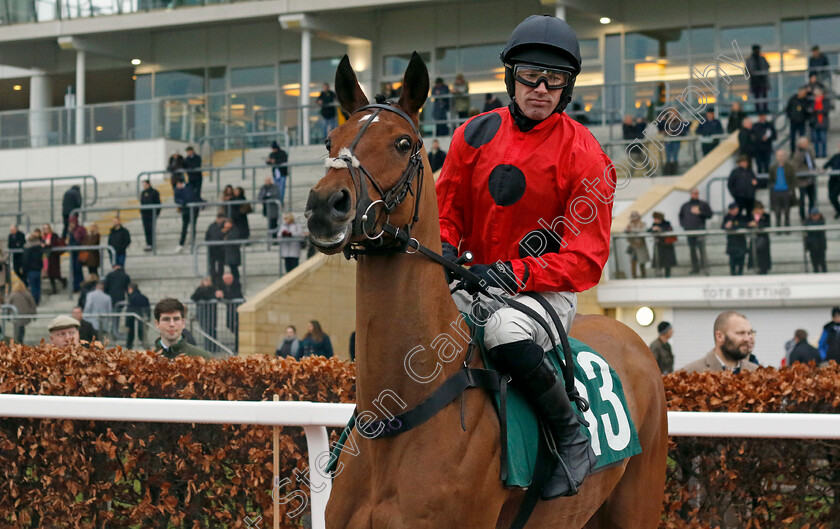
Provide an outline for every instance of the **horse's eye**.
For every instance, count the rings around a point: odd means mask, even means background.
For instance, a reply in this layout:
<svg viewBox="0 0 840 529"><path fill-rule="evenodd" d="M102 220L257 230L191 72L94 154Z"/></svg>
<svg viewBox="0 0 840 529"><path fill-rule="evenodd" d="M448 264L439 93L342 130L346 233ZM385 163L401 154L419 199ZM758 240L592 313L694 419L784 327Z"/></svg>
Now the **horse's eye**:
<svg viewBox="0 0 840 529"><path fill-rule="evenodd" d="M411 147L411 142L409 138L407 137L403 137L399 139L398 139L396 143L396 147L400 150L404 152L407 152Z"/></svg>
<svg viewBox="0 0 840 529"><path fill-rule="evenodd" d="M328 138L326 138L325 141L325 146L328 152L332 151L331 150L331 140Z"/></svg>

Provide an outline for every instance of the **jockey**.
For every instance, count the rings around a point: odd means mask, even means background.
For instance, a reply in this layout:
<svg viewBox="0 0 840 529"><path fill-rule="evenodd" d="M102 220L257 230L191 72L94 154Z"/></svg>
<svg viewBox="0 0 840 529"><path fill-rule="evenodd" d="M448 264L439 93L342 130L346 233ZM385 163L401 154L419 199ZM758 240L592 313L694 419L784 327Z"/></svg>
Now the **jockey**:
<svg viewBox="0 0 840 529"><path fill-rule="evenodd" d="M454 132L449 152L436 185L444 255L454 260L461 252L472 251L475 264L470 269L489 285L491 293L508 293L537 312L553 327L551 318L538 302L520 292L539 292L556 311L567 332L570 328L576 311L576 294L597 285L609 253L612 204L616 182L612 164L588 129L564 114L582 66L577 37L566 22L552 16L530 16L515 28L501 55L511 105L475 116ZM496 366L511 376L512 383L519 388L552 432L560 459L543 492L543 499L574 495L597 461L564 387L563 379L544 355L552 345L543 328L526 315L490 298L484 304L495 310L485 323L485 344ZM471 299L460 290L453 296L463 312Z"/></svg>

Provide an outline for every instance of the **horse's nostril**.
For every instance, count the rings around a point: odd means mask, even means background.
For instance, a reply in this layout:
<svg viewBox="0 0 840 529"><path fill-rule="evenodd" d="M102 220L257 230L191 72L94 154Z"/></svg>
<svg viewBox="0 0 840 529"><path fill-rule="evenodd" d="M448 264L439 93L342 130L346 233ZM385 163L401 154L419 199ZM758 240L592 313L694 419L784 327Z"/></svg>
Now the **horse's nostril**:
<svg viewBox="0 0 840 529"><path fill-rule="evenodd" d="M342 188L342 189L332 194L329 200L329 203L334 214L341 216L345 216L350 213L351 206L350 193L347 188Z"/></svg>

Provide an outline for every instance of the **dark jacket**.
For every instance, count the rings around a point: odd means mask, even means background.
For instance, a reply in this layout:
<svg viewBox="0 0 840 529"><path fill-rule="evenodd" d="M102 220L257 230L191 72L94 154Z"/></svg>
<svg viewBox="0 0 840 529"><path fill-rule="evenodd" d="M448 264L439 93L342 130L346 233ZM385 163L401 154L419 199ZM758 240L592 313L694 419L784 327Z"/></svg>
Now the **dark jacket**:
<svg viewBox="0 0 840 529"><path fill-rule="evenodd" d="M84 341L91 342L98 340L95 328L93 326L89 321L82 319L80 323L79 330L79 336L80 340Z"/></svg>
<svg viewBox="0 0 840 529"><path fill-rule="evenodd" d="M337 95L331 90L326 90L321 92L317 101L321 106L320 114L326 119L331 119L336 117L336 108L334 104Z"/></svg>
<svg viewBox="0 0 840 529"><path fill-rule="evenodd" d="M658 236L654 238L655 245L654 252L654 267L659 268L673 267L677 266L676 254L673 242L665 242L668 237L662 236ZM654 228L659 227L661 232L672 232L673 228L669 221L665 220L658 224L654 223L648 232L657 233Z"/></svg>
<svg viewBox="0 0 840 529"><path fill-rule="evenodd" d="M146 205L161 204L159 192L155 188L151 187L149 189L141 191L140 200L141 205ZM148 218L152 215L152 211L148 210L143 210L142 214ZM159 215L161 211L160 209L156 210L156 214Z"/></svg>
<svg viewBox="0 0 840 529"><path fill-rule="evenodd" d="M187 341L182 334L182 338L168 349L164 348L159 337L155 342L154 346L155 352L159 353L169 359L173 359L179 356L199 356L209 360L215 358L209 353L198 347L187 342Z"/></svg>
<svg viewBox="0 0 840 529"><path fill-rule="evenodd" d="M723 134L724 131L721 122L717 119L713 119L711 120L707 120L703 123L699 124L696 129L696 134L702 136L707 136L718 135Z"/></svg>
<svg viewBox="0 0 840 529"><path fill-rule="evenodd" d="M755 187L752 182L757 177L749 167L745 169L737 165L732 171L728 179L727 186L730 193L733 197L746 198L754 198L756 191Z"/></svg>
<svg viewBox="0 0 840 529"><path fill-rule="evenodd" d="M145 320L149 319L151 315L151 309L148 297L141 293L139 289L136 289L127 295L127 299L126 312L135 313ZM126 317L125 326L130 327L136 320L132 317Z"/></svg>
<svg viewBox="0 0 840 529"><path fill-rule="evenodd" d="M97 281L88 280L80 284L80 292L79 299L77 305L78 307L83 308L85 307L87 294L94 290L96 287Z"/></svg>
<svg viewBox="0 0 840 529"><path fill-rule="evenodd" d="M436 153L430 152L428 153L430 165L432 172L438 171L444 164L446 156L446 152L442 150L438 150Z"/></svg>
<svg viewBox="0 0 840 529"><path fill-rule="evenodd" d="M232 244L223 246L224 250L224 261L225 265L239 266L241 263L241 256L240 245ZM228 241L238 240L242 239L239 229L234 225L229 231L223 234L223 240Z"/></svg>
<svg viewBox="0 0 840 529"><path fill-rule="evenodd" d="M26 241L26 236L21 232L19 231L14 234L9 233L7 241L8 249L20 249L24 248ZM12 254L18 259L20 259L20 253L15 253L17 254ZM840 159L840 155L836 155L834 156Z"/></svg>
<svg viewBox="0 0 840 529"><path fill-rule="evenodd" d="M807 122L809 118L809 114L808 110L809 106L809 102L807 98L799 98L798 94L794 94L789 100L785 111L790 121L798 124Z"/></svg>
<svg viewBox="0 0 840 529"><path fill-rule="evenodd" d="M744 234L727 235L726 253L730 255L735 254L739 254L743 255L747 253L747 240ZM742 215L731 215L727 213L724 217L720 228L730 231L746 228L748 221L747 217ZM730 219L732 222L732 226L728 228L725 226Z"/></svg>
<svg viewBox="0 0 840 529"><path fill-rule="evenodd" d="M214 221L214 222L209 225L205 235L205 241L209 242L216 241L220 241L224 240L223 225ZM225 252L225 247L212 245L207 247L208 255L211 261L224 260Z"/></svg>
<svg viewBox="0 0 840 529"><path fill-rule="evenodd" d="M750 74L749 81L751 87L766 87L769 83L769 65L766 59L761 54L751 54L746 61L746 66Z"/></svg>
<svg viewBox="0 0 840 529"><path fill-rule="evenodd" d="M333 350L329 336L325 333L322 340L318 342L308 336L300 341L300 358L307 356L322 356L326 358L333 358Z"/></svg>
<svg viewBox="0 0 840 529"><path fill-rule="evenodd" d="M742 128L739 132L738 138L739 142L739 153L752 157L756 154L757 144L755 130L752 128L748 129Z"/></svg>
<svg viewBox="0 0 840 529"><path fill-rule="evenodd" d="M198 302L201 301L211 301L215 300L215 293L216 289L212 286L198 286L191 296L191 300Z"/></svg>
<svg viewBox="0 0 840 529"><path fill-rule="evenodd" d="M258 200L279 200L283 198L280 195L280 191L277 185L272 184L270 185L262 185L258 194ZM280 205L274 202L262 203L262 215L268 218L278 218L280 214Z"/></svg>
<svg viewBox="0 0 840 529"><path fill-rule="evenodd" d="M192 169L197 169L202 167L202 160L201 156L197 154L193 154L193 155L185 157L183 163L183 169L187 170ZM196 185L200 186L203 176L201 171L187 171L188 183L192 185Z"/></svg>
<svg viewBox="0 0 840 529"><path fill-rule="evenodd" d="M730 113L728 120L726 132L730 134L741 128L741 124L746 116L746 113L742 111L738 111Z"/></svg>
<svg viewBox="0 0 840 529"><path fill-rule="evenodd" d="M822 360L834 360L840 364L840 325L830 321L825 324L819 343L819 351Z"/></svg>
<svg viewBox="0 0 840 529"><path fill-rule="evenodd" d="M235 280L229 285L223 283L220 290L222 291L223 295L223 299L227 300L240 299L244 298L241 288L241 284Z"/></svg>
<svg viewBox="0 0 840 529"><path fill-rule="evenodd" d="M806 363L806 364L813 360L818 365L821 361L819 350L810 345L807 341L801 341L795 345L790 355L790 363L791 365L797 362Z"/></svg>
<svg viewBox="0 0 840 529"><path fill-rule="evenodd" d="M268 159L266 163L269 165L279 166L278 168L281 176L288 176L288 167L284 164L287 164L288 160L288 154L282 149L278 149L277 151L273 151L269 154Z"/></svg>
<svg viewBox="0 0 840 529"><path fill-rule="evenodd" d="M34 242L27 242L23 252L22 263L22 268L25 272L30 271L40 271L43 267L43 255L41 243L39 240Z"/></svg>
<svg viewBox="0 0 840 529"><path fill-rule="evenodd" d="M759 269L763 273L772 268L772 262L770 248L771 247L769 234L765 233L756 233L751 242L751 250L749 266ZM770 227L770 216L765 212L758 220L752 229L757 230L761 230ZM749 216L748 221L755 221L753 216Z"/></svg>
<svg viewBox="0 0 840 529"><path fill-rule="evenodd" d="M808 57L808 76L816 74L818 78L829 74L827 68L829 65L829 61L826 55L819 53L815 58L813 55Z"/></svg>
<svg viewBox="0 0 840 529"><path fill-rule="evenodd" d="M66 216L70 215L71 211L82 206L82 198L79 185L75 185L68 189L63 196L62 205L62 215Z"/></svg>
<svg viewBox="0 0 840 529"><path fill-rule="evenodd" d="M672 373L674 369L674 361L671 344L669 343L663 343L658 337L648 346L655 358L662 374Z"/></svg>
<svg viewBox="0 0 840 529"><path fill-rule="evenodd" d="M199 202L203 202L203 201L192 186L186 185L182 188L175 187L173 199L175 203L181 206L184 206L190 203ZM182 213L188 213L188 208L182 208Z"/></svg>
<svg viewBox="0 0 840 529"><path fill-rule="evenodd" d="M826 235L826 231L807 231L805 237L805 246L808 251L825 251L827 246ZM809 216L803 223L804 226L820 226L825 225L825 220L821 214L818 220L812 220Z"/></svg>
<svg viewBox="0 0 840 529"><path fill-rule="evenodd" d="M701 230L705 229L706 220L712 217L712 212L708 203L704 201L691 199L682 206L679 215L679 223L684 230ZM690 211L693 206L697 206L700 210L700 214L695 214Z"/></svg>
<svg viewBox="0 0 840 529"><path fill-rule="evenodd" d="M759 122L755 123L753 127L754 135L756 142L756 153L763 153L768 154L772 152L773 147L773 143L777 138L777 133L774 125L769 121L763 123Z"/></svg>
<svg viewBox="0 0 840 529"><path fill-rule="evenodd" d="M840 172L840 153L835 153L824 165L824 169L826 169L837 172ZM840 174L836 175L831 175L832 178L840 177Z"/></svg>
<svg viewBox="0 0 840 529"><path fill-rule="evenodd" d="M635 122L631 124L623 123L622 126L622 136L624 140L640 140L644 139L644 132L647 124L641 123L637 123Z"/></svg>
<svg viewBox="0 0 840 529"><path fill-rule="evenodd" d="M111 229L108 239L108 244L114 247L117 254L124 254L131 242L131 237L129 231L120 225Z"/></svg>
<svg viewBox="0 0 840 529"><path fill-rule="evenodd" d="M127 288L130 283L130 278L122 268L118 268L113 270L106 275L104 281L104 292L109 295L114 304L125 300L126 292Z"/></svg>

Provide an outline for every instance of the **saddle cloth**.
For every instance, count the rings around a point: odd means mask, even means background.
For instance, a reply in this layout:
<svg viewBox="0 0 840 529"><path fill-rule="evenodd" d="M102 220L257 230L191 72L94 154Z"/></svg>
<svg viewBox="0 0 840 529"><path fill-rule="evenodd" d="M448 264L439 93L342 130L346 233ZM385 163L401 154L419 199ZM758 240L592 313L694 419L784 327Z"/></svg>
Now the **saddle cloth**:
<svg viewBox="0 0 840 529"><path fill-rule="evenodd" d="M589 429L581 425L589 437L597 460L593 472L642 452L637 432L627 407L620 378L601 356L584 343L569 337L574 363L574 375L578 392L590 403L590 409L582 414L575 406L575 411L589 423ZM540 433L537 416L520 392L516 390L515 383L509 386L507 408L508 444L508 474L506 485L510 487L529 487L533 475ZM483 345L483 328L476 328L476 342L481 345L481 353L487 367L494 367ZM561 365L562 351L554 350L547 353L558 372L562 373ZM498 413L499 405L499 394L494 392L493 399Z"/></svg>

